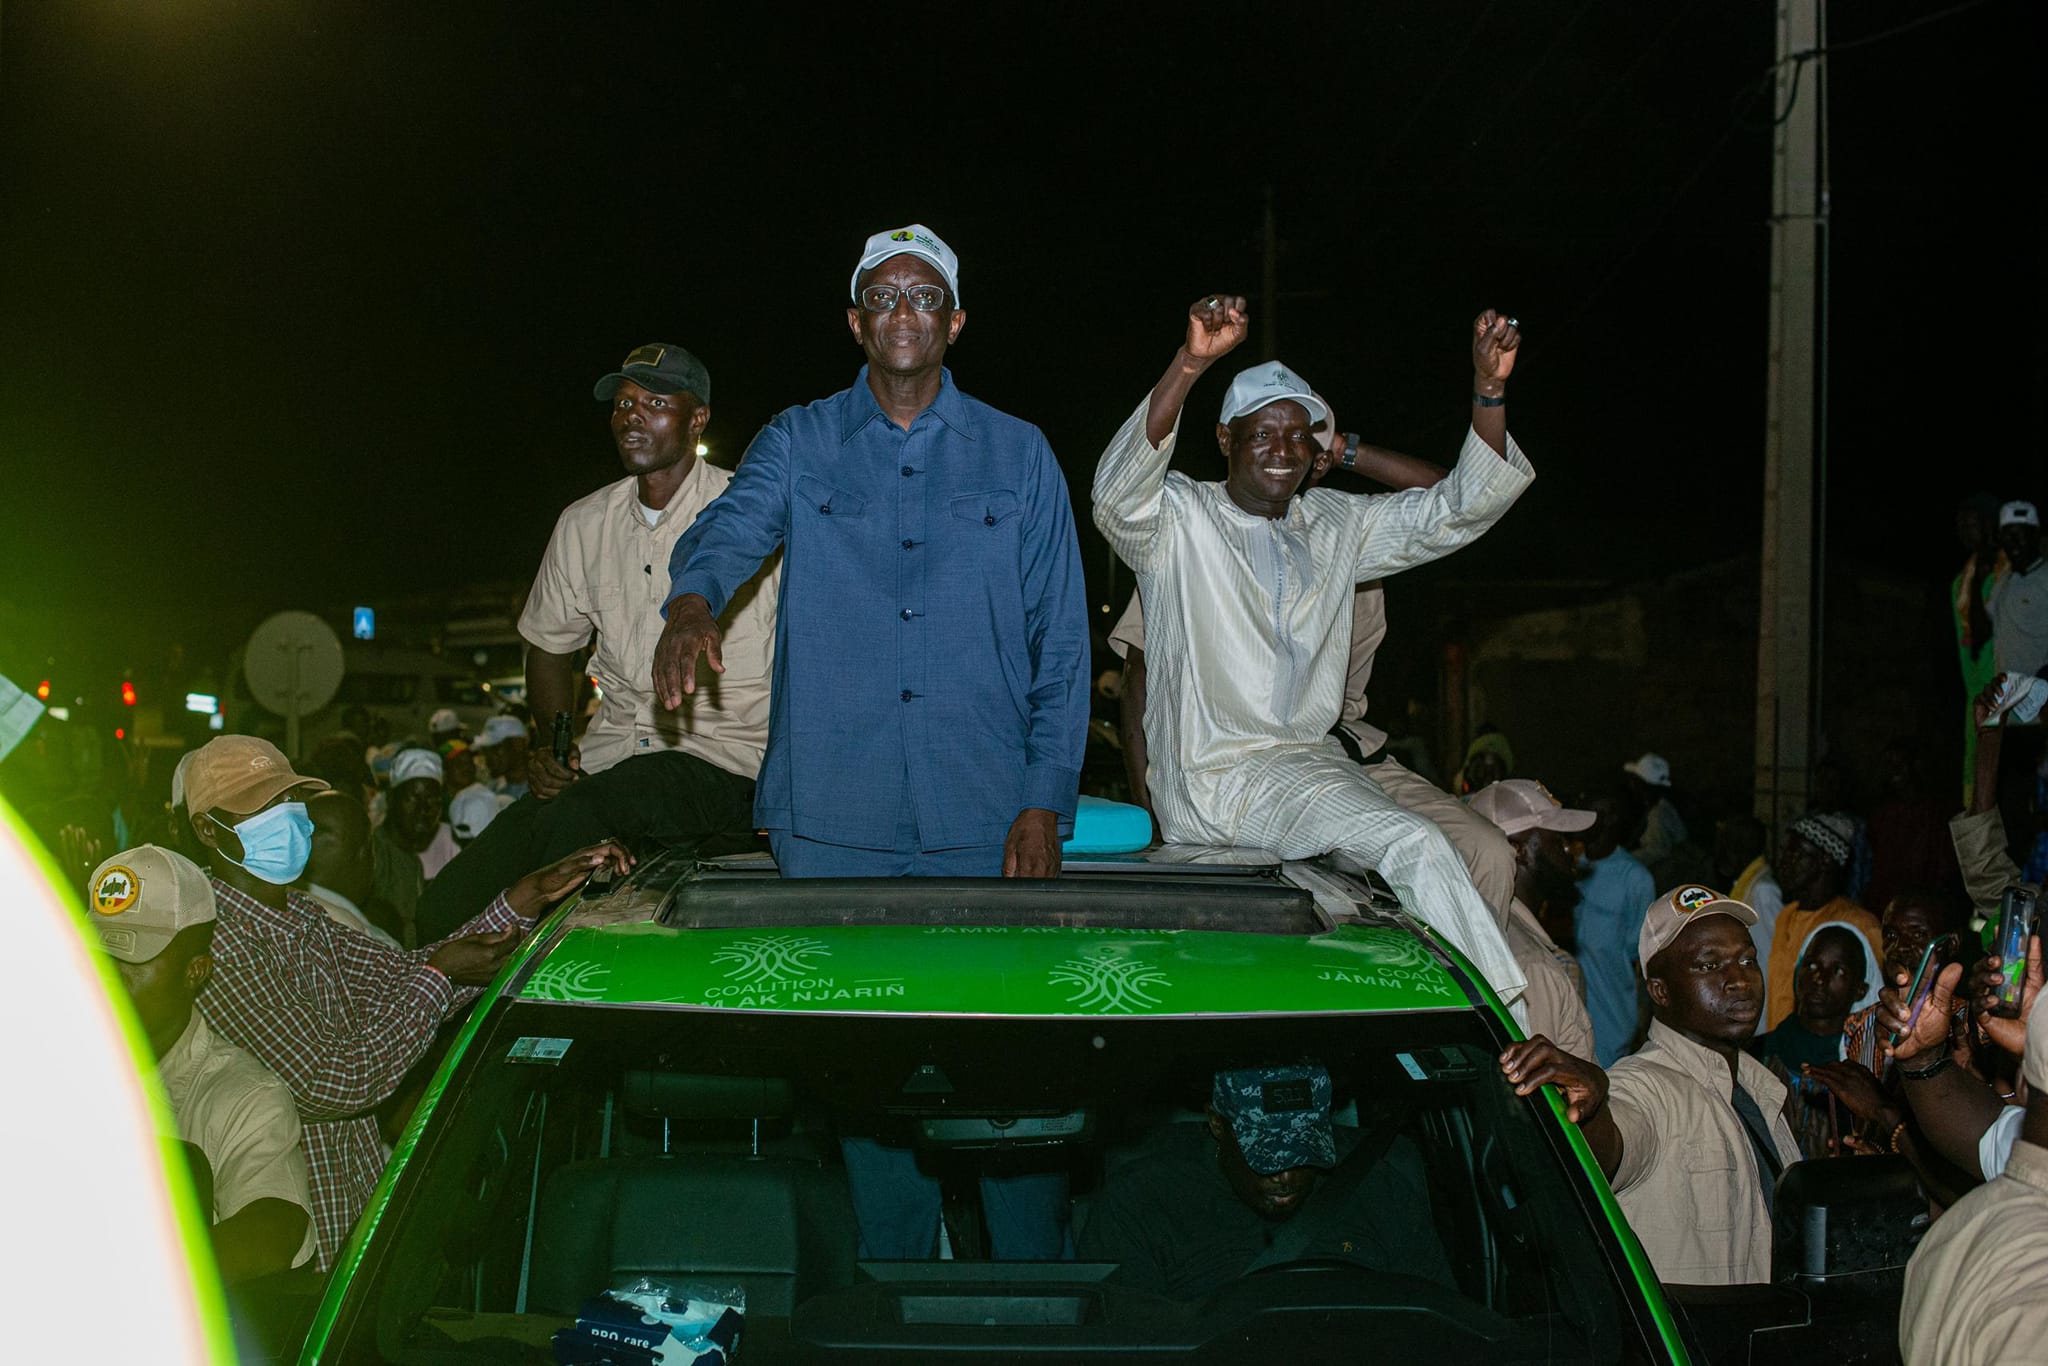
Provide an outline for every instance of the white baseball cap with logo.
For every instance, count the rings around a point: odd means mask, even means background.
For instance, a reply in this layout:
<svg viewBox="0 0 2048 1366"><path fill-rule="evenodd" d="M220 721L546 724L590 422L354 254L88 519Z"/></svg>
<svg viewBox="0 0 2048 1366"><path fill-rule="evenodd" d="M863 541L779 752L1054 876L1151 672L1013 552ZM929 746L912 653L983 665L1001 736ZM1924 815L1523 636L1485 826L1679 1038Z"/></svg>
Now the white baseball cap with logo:
<svg viewBox="0 0 2048 1366"><path fill-rule="evenodd" d="M90 920L102 947L112 956L128 963L146 963L161 953L182 930L216 919L216 898L206 874L183 855L150 844L117 853L98 866L89 885Z"/></svg>
<svg viewBox="0 0 2048 1366"><path fill-rule="evenodd" d="M850 298L858 303L860 274L898 255L911 255L926 260L940 272L952 297L952 306L957 309L962 307L958 282L959 261L953 250L925 225L914 223L904 227L874 234L867 241L850 281Z"/></svg>
<svg viewBox="0 0 2048 1366"><path fill-rule="evenodd" d="M1687 884L1674 889L1651 904L1647 910L1638 937L1638 962L1646 969L1656 954L1676 940L1689 925L1716 915L1727 915L1746 927L1756 925L1758 918L1756 911L1747 904L1697 884Z"/></svg>
<svg viewBox="0 0 2048 1366"><path fill-rule="evenodd" d="M2001 505L1999 517L1999 526L2018 525L2041 527L2041 521L2038 509L2033 503L2022 500L2014 500Z"/></svg>
<svg viewBox="0 0 2048 1366"><path fill-rule="evenodd" d="M1227 392L1219 420L1226 425L1238 417L1283 400L1293 400L1302 404L1314 422L1325 422L1328 417L1328 407L1303 378L1278 361L1270 361L1243 371L1234 378Z"/></svg>

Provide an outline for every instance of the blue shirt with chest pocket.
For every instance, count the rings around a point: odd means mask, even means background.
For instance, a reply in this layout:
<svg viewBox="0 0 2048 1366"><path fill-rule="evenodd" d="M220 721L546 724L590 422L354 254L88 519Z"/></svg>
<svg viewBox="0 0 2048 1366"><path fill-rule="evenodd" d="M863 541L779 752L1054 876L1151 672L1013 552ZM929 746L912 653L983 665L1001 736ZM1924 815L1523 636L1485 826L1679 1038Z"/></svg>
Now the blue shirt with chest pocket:
<svg viewBox="0 0 2048 1366"><path fill-rule="evenodd" d="M1056 812L1062 836L1071 833L1087 726L1090 655L1083 576L1067 484L1039 429L960 393L947 370L936 400L904 430L883 414L863 370L849 390L778 414L753 440L725 493L707 507L671 552L671 597L699 593L715 614L778 546L784 548L768 741L756 795L756 824L820 842L892 850L907 798L923 850L1001 843L1023 809Z"/></svg>

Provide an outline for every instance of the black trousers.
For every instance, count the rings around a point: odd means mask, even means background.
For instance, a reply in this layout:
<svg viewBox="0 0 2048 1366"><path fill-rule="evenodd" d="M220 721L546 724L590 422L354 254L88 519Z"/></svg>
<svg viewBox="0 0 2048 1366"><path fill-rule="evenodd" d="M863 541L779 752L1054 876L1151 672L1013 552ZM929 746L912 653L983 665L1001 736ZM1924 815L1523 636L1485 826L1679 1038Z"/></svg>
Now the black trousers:
<svg viewBox="0 0 2048 1366"><path fill-rule="evenodd" d="M602 772L579 779L555 799L544 801L530 794L507 807L426 886L416 914L420 944L433 943L482 911L498 893L526 874L606 838L618 839L640 858L668 847L689 846L707 854L734 852L755 846L752 813L755 782L678 750L636 756Z"/></svg>
<svg viewBox="0 0 2048 1366"><path fill-rule="evenodd" d="M2003 738L1998 779L1998 805L2011 859L2023 868L2039 831L2038 774L2048 730L2042 725L2011 726ZM2043 721L2048 724L2048 714L2044 714Z"/></svg>

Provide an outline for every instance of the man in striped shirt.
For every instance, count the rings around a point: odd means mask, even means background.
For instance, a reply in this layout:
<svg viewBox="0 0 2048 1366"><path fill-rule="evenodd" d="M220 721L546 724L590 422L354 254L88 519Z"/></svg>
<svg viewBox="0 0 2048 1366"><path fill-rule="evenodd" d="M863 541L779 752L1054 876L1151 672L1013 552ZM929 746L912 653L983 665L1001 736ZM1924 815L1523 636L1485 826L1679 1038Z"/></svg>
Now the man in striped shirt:
<svg viewBox="0 0 2048 1366"><path fill-rule="evenodd" d="M1301 487L1319 452L1314 430L1329 414L1307 383L1278 363L1253 368L1233 381L1216 435L1229 469L1224 481L1200 482L1167 471L1183 404L1197 377L1241 342L1249 329L1243 299L1211 295L1191 305L1185 341L1159 382L1114 438L1100 461L1094 485L1095 523L1135 574L1145 604L1150 682L1146 721L1150 795L1167 841L1258 846L1292 859L1337 852L1376 868L1402 891L1406 905L1467 955L1505 1001L1515 1001L1526 984L1500 929L1438 826L1397 806L1327 735L1342 706L1355 584L1440 557L1475 539L1510 507L1534 473L1505 430L1504 391L1520 338L1516 323L1489 310L1474 323L1472 428L1453 474L1433 487L1371 497Z"/></svg>
<svg viewBox="0 0 2048 1366"><path fill-rule="evenodd" d="M300 1114L320 1269L331 1267L382 1172L387 1157L375 1113L428 1051L441 1024L458 1013L497 972L538 915L607 863L623 871L628 859L615 845L597 845L521 879L448 938L413 951L401 951L333 922L319 902L287 886L303 871L312 843L304 799L329 789L294 772L280 750L254 737L223 735L191 755L184 788L194 834L210 855L217 912L212 948L215 973L199 1009L213 1029L260 1060L284 1081Z"/></svg>

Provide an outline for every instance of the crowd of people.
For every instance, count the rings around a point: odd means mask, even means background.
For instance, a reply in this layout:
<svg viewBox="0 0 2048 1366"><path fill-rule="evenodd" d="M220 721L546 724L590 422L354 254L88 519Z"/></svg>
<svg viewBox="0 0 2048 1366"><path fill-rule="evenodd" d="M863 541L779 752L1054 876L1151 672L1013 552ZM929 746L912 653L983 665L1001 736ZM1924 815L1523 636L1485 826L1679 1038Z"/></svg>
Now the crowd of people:
<svg viewBox="0 0 2048 1366"><path fill-rule="evenodd" d="M94 867L86 889L95 927L137 1001L190 1157L206 1174L223 1270L236 1278L333 1263L368 1196L436 1041L544 912L597 870L667 846L719 853L767 840L784 876L1055 876L1073 827L1089 718L1090 644L1071 496L1038 428L962 394L943 361L966 323L955 253L917 224L869 239L853 271L846 321L867 362L850 388L774 417L731 474L695 457L711 412L708 370L683 347L649 343L595 383L625 475L560 514L518 622L527 652L527 715L496 715L471 734L452 711L394 742L358 715L297 765L265 740L224 734L182 757L164 818ZM1384 578L1468 546L1510 511L1537 473L1507 429L1506 391L1522 346L1518 320L1489 308L1471 324L1469 430L1449 469L1362 441L1296 370L1268 361L1233 378L1214 429L1225 477L1203 481L1169 469L1194 383L1246 339L1245 300L1209 294L1189 307L1182 343L1098 460L1092 517L1138 585L1109 642L1123 658L1121 742L1130 790L1165 842L1262 847L1290 860L1337 854L1381 870L1415 914L1464 955L1529 1035L1501 1060L1516 1090L1559 1085L1660 1276L1683 1283L1769 1280L1772 1182L1801 1157L1883 1152L1911 1159L1942 1218L1916 1266L1905 1331L1969 1302L1970 1257L1999 1256L1946 1232L2042 1199L2048 1128L2035 952L2018 1020L1986 1009L2010 963L1984 958L1972 927L2047 859L2039 714L2048 641L2038 511L2025 501L1965 509L1970 558L1955 583L1958 640L1972 693L1968 810L1951 820L1904 742L1887 752L1884 799L1862 811L1818 773L1810 808L1776 844L1754 816L1683 811L1671 762L1647 752L1563 804L1491 729L1474 738L1453 793L1414 772L1367 716L1372 660L1387 638ZM901 1150L852 1139L844 1147L866 1256L928 1256L938 1229L938 1189ZM1306 1146L1277 1144L1272 1171L1222 1077L1211 1132L1247 1210L1278 1199ZM998 1253L1060 1256L1034 1236L1066 1189L1033 1175L984 1188ZM580 670L600 683L596 714L560 749L549 723L574 711ZM1338 468L1390 489L1368 497L1322 485Z"/></svg>

